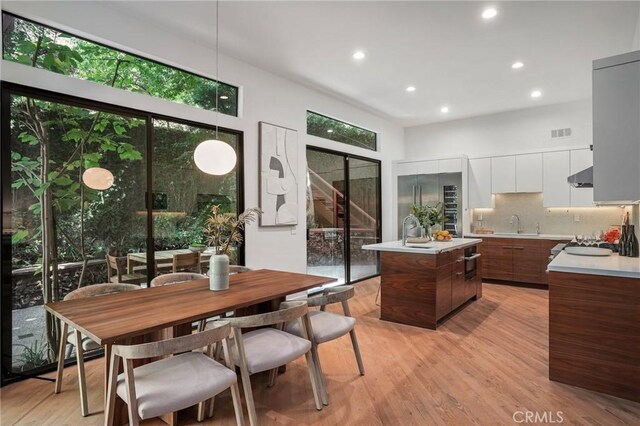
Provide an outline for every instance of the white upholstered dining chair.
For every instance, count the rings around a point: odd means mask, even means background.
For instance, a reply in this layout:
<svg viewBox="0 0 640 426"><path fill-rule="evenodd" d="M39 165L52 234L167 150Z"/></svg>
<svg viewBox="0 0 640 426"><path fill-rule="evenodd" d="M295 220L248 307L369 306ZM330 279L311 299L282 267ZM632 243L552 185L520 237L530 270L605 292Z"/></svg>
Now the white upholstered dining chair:
<svg viewBox="0 0 640 426"><path fill-rule="evenodd" d="M323 406L321 399L321 382L318 376L318 371L311 355L311 343L306 337L310 326L307 315L307 303L303 301L282 302L278 311L242 317L227 318L223 321L231 323L233 331L233 341L231 347L231 355L235 363L240 369L245 398L251 426L258 424L250 379L250 375L270 370L269 387L274 385L278 367L285 365L301 356L305 356L316 407L320 411ZM293 321L299 322L302 333L302 338L281 330L284 324ZM245 333L241 330L245 328L268 327L272 327L254 329Z"/></svg>
<svg viewBox="0 0 640 426"><path fill-rule="evenodd" d="M309 307L319 306L321 310L310 310L308 315L312 331L310 338L312 345L312 354L318 369L320 380L324 380L322 369L317 349L320 344L333 340L350 333L352 344L360 374L364 376L365 372L355 331L356 319L351 317L348 300L354 296L354 287L349 285L343 285L325 289L322 293L305 299ZM288 323L284 330L298 336L303 336L303 330L298 323ZM341 303L344 315L324 311L327 304ZM323 382L321 388L323 392L323 404L328 405L328 396L325 383Z"/></svg>
<svg viewBox="0 0 640 426"><path fill-rule="evenodd" d="M237 425L244 425L241 401L237 383L237 378L229 351L228 342L230 327L227 322L219 321L211 329L198 333L161 341L136 345L113 345L110 366L107 405L105 412L105 425L114 425L116 395L128 405L129 424L136 426L140 421L180 410L198 404L198 421L203 421L205 403L223 391L230 388L234 407ZM221 341L225 353L226 365L221 364L208 356L211 351L211 345ZM153 357L167 357L162 359L133 368L133 361ZM121 359L124 365L124 373L118 374ZM205 351L193 351L204 347Z"/></svg>
<svg viewBox="0 0 640 426"><path fill-rule="evenodd" d="M99 344L87 337L82 335L77 329L70 332L67 322L62 322L62 328L58 356L58 363L54 391L55 395L61 392L65 358L69 358L74 347L76 354L81 410L81 414L86 417L88 414L88 408L84 362L84 351L96 350L102 348ZM138 290L142 287L133 284L115 283L104 283L91 285L77 289L67 294L64 298L65 301L88 297L92 297L129 291ZM71 345L70 350L67 352L67 345Z"/></svg>

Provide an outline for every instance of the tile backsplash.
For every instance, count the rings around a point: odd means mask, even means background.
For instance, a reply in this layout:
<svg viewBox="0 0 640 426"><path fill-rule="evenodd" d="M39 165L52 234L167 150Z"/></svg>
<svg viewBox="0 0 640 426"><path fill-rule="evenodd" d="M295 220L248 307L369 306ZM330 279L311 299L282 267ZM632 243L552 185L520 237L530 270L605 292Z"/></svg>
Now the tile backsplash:
<svg viewBox="0 0 640 426"><path fill-rule="evenodd" d="M482 216L482 228L491 229L497 232L515 232L516 228L515 220L513 225L509 224L511 216L515 214L519 216L521 229L526 233L536 232L536 223L540 224L540 233L547 234L561 234L566 235L589 234L593 231L607 230L611 225L620 225L624 212L631 211L631 207L605 206L582 208L547 208L543 207L542 193L510 193L506 194L495 194L495 203L493 209L473 209L472 233Z"/></svg>

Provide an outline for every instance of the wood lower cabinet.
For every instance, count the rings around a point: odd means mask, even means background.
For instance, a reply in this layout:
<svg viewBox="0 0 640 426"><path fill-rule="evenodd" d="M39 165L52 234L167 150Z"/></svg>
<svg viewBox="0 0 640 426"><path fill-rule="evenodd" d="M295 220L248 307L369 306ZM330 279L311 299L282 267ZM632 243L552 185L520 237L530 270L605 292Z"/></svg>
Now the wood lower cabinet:
<svg viewBox="0 0 640 426"><path fill-rule="evenodd" d="M551 249L557 244L565 241L538 239L484 237L482 246L483 266L482 278L534 284L547 284L547 275L546 270Z"/></svg>
<svg viewBox="0 0 640 426"><path fill-rule="evenodd" d="M482 251L484 270L483 278L488 278L502 280L511 280L513 277L513 253L512 246L513 240L504 238L485 238L483 241L483 247Z"/></svg>
<svg viewBox="0 0 640 426"><path fill-rule="evenodd" d="M480 299L482 292L480 274L468 280L465 279L464 249L456 249L451 251L437 254L427 254L381 251L381 300L380 319L427 328L436 329L438 322L470 299ZM478 261L479 268L481 264L481 257Z"/></svg>
<svg viewBox="0 0 640 426"><path fill-rule="evenodd" d="M640 402L640 281L636 278L554 272L549 272L549 379L556 381Z"/></svg>
<svg viewBox="0 0 640 426"><path fill-rule="evenodd" d="M451 281L451 310L455 309L463 304L467 300L465 287L464 264L464 249L458 249L451 252L452 256L451 261L451 268L452 272Z"/></svg>

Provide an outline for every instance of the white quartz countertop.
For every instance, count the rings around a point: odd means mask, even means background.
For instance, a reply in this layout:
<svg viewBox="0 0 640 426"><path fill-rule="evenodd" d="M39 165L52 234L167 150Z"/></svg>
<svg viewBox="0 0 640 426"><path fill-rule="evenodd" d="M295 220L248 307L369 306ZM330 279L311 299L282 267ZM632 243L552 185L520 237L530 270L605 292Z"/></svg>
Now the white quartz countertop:
<svg viewBox="0 0 640 426"><path fill-rule="evenodd" d="M582 256L572 255L562 251L549 264L547 270L551 272L563 272L593 275L611 276L640 279L640 258L635 258L619 256L616 252L609 256Z"/></svg>
<svg viewBox="0 0 640 426"><path fill-rule="evenodd" d="M424 244L413 244L409 243L405 246L402 245L400 240L375 244L363 245L362 249L366 250L379 251L402 252L407 253L430 254L436 254L460 248L471 246L479 243L483 240L475 238L454 238L450 241L436 241Z"/></svg>
<svg viewBox="0 0 640 426"><path fill-rule="evenodd" d="M465 233L465 237L466 236L477 238L509 238L532 239L559 240L566 240L570 241L574 239L574 235L550 234L530 234L524 233L520 234L512 233L503 233L483 234Z"/></svg>

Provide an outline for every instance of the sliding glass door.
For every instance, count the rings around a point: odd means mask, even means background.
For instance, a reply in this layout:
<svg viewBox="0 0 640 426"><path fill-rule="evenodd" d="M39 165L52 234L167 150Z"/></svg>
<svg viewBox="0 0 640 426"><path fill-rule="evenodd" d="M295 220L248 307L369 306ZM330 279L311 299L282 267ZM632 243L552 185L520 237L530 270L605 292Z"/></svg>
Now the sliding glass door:
<svg viewBox="0 0 640 426"><path fill-rule="evenodd" d="M3 262L10 260L10 265L3 265L2 317L3 335L2 361L5 373L20 374L54 362L60 335L59 323L42 308L44 303L61 300L71 291L91 284L107 282L105 256L119 249L126 255L128 250L146 251L147 233L147 217L145 203L147 164L147 133L145 117L118 113L71 104L25 94L5 94L4 117L10 121L7 136L3 141L3 237L10 246L3 244Z"/></svg>
<svg viewBox="0 0 640 426"><path fill-rule="evenodd" d="M307 272L313 274L334 277L341 283L347 283L377 275L379 270L377 255L373 252L362 250L361 245L380 242L380 162L360 157L350 156L342 153L308 147L307 155Z"/></svg>
<svg viewBox="0 0 640 426"><path fill-rule="evenodd" d="M56 361L61 329L57 320L45 311L43 304L61 300L74 289L112 280L117 271L107 266L106 255L115 257L121 274L137 275L136 284L150 281L156 273L152 261L157 251L172 249L185 249L194 243L204 243L203 223L212 205L217 204L223 211L236 214L242 210L242 132L220 128L217 137L233 147L240 160L233 171L223 176L209 176L198 170L193 163L193 151L199 142L213 138L216 133L212 126L196 123L16 85L2 83L2 150L1 154L2 192L2 282L0 291L2 383L52 368ZM242 249L232 252L232 262L244 262ZM136 265L130 257L139 253L145 262ZM73 358L73 346L67 345L67 358Z"/></svg>

